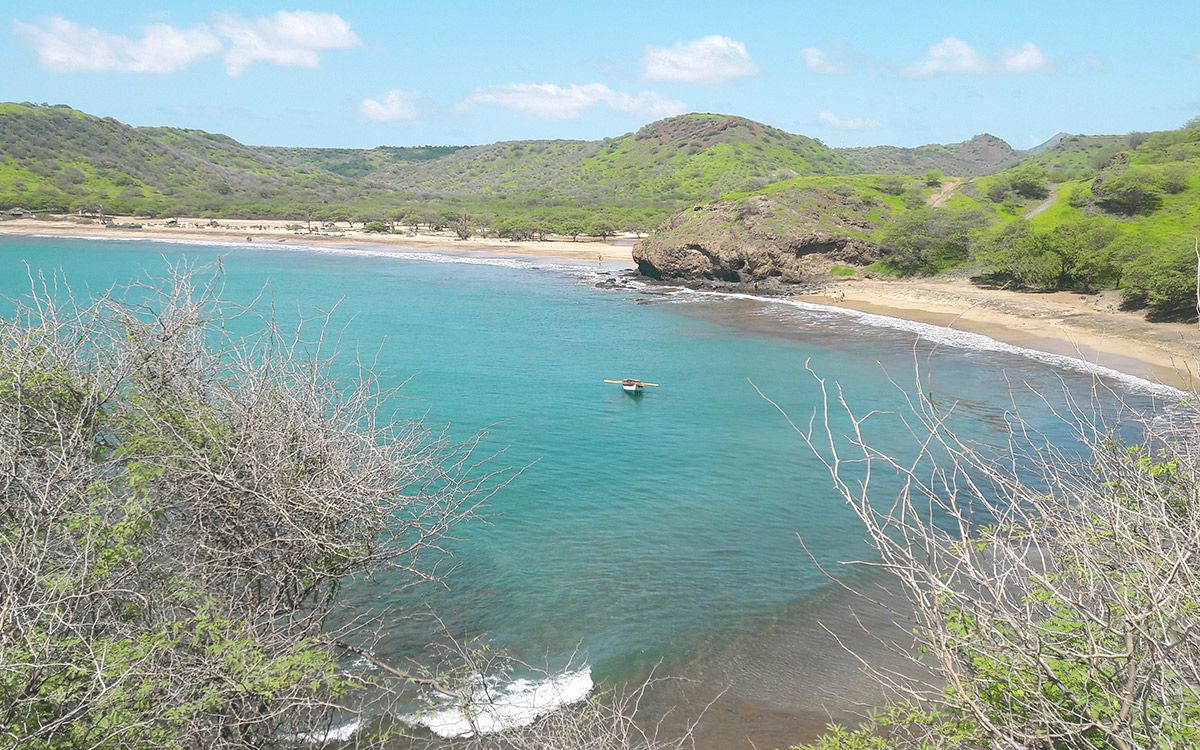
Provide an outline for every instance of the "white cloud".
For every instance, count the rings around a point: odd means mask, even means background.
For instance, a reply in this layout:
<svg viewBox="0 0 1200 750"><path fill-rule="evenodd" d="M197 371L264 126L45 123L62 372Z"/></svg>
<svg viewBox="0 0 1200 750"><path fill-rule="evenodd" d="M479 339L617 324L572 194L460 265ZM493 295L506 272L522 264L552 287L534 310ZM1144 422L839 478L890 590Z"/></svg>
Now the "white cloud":
<svg viewBox="0 0 1200 750"><path fill-rule="evenodd" d="M981 56L967 43L953 36L949 36L930 47L927 58L920 62L908 66L901 72L912 77L928 77L945 74L964 74L985 72L986 66Z"/></svg>
<svg viewBox="0 0 1200 750"><path fill-rule="evenodd" d="M841 75L848 72L847 68L842 64L832 59L819 48L802 48L799 54L808 68L815 72L827 75Z"/></svg>
<svg viewBox="0 0 1200 750"><path fill-rule="evenodd" d="M184 69L197 59L220 51L222 42L206 28L181 29L164 24L154 24L141 29L141 37L135 38L114 34L74 23L60 16L52 16L37 24L15 21L15 29L33 48L43 66L51 70L63 72L84 71L113 71L164 74Z"/></svg>
<svg viewBox="0 0 1200 750"><path fill-rule="evenodd" d="M396 89L390 89L381 99L364 98L360 105L360 112L369 119L382 122L390 122L415 119L418 114L410 93Z"/></svg>
<svg viewBox="0 0 1200 750"><path fill-rule="evenodd" d="M270 15L247 20L231 12L214 17L215 34L207 25L184 30L165 24L154 24L141 29L141 37L132 38L77 24L57 15L36 23L14 21L15 30L33 47L43 66L56 71L117 71L163 74L184 69L200 58L222 52L230 75L239 76L248 65L259 61L294 67L315 68L320 64L319 51L355 46L360 43L350 24L337 14L305 11L280 11Z"/></svg>
<svg viewBox="0 0 1200 750"><path fill-rule="evenodd" d="M1044 52L1032 42L1025 42L1016 47L1003 50L993 58L982 55L964 41L951 35L930 47L927 57L923 60L900 69L901 74L911 77L923 78L941 75L961 74L1010 73L1016 74L1034 72L1046 69L1050 63Z"/></svg>
<svg viewBox="0 0 1200 750"><path fill-rule="evenodd" d="M667 98L650 91L641 92L635 95L616 91L601 83L560 85L545 83L535 84L516 83L477 88L470 97L459 104L461 109L473 104L496 105L544 119L568 120L579 118L584 110L598 104L604 104L616 111L637 116L659 118L682 113L688 108L683 102Z"/></svg>
<svg viewBox="0 0 1200 750"><path fill-rule="evenodd" d="M272 15L249 19L245 19L233 13L220 14L215 21L218 32L229 40L230 46L224 57L229 75L238 76L252 63L261 61L289 67L316 68L320 63L319 51L357 46L361 42L348 22L338 14L307 11L278 11Z"/></svg>
<svg viewBox="0 0 1200 750"><path fill-rule="evenodd" d="M1048 62L1046 55L1032 42L1026 42L1019 47L1005 50L1000 53L1000 70L1011 73L1020 73L1033 72L1044 69Z"/></svg>
<svg viewBox="0 0 1200 750"><path fill-rule="evenodd" d="M819 113L820 121L836 129L843 130L863 130L876 129L882 126L878 120L863 118L842 118L829 111L823 111Z"/></svg>
<svg viewBox="0 0 1200 750"><path fill-rule="evenodd" d="M720 83L757 74L758 68L750 57L744 44L725 36L709 35L687 43L677 43L674 47L666 48L647 45L644 58L644 77L650 80L701 83Z"/></svg>

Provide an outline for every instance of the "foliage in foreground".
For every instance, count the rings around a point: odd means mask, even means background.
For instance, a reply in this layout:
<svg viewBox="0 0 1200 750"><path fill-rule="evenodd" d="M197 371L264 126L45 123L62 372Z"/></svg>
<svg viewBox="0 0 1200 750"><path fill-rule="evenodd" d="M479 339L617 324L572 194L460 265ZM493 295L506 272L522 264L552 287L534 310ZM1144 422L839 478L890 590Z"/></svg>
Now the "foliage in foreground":
<svg viewBox="0 0 1200 750"><path fill-rule="evenodd" d="M208 288L178 276L167 290L145 289L130 294L140 303L104 299L84 309L57 305L48 293L0 324L0 719L0 746L31 748L269 747L295 744L299 736L325 731L341 710L356 712L373 677L346 671L338 639L370 646L368 631L338 626L332 617L344 582L376 565L392 566L414 582L433 574L438 539L455 523L469 516L486 494L483 478L471 479L467 455L415 424L375 422L379 393L370 380L339 389L304 347L287 343L270 328L254 341L222 337L223 309Z"/></svg>
<svg viewBox="0 0 1200 750"><path fill-rule="evenodd" d="M385 419L386 393L368 373L354 381L333 380L332 357L322 333L305 342L303 332L326 329L327 317L302 322L297 333L284 336L269 319L248 339L227 333L232 321L253 312L221 301L218 288L185 271L80 308L45 288L0 325L0 747L24 750L158 750L164 748L284 748L346 745L347 725L357 748L428 742L442 750L666 750L690 743L690 730L666 740L632 720L648 682L627 692L603 693L542 718L534 726L487 734L479 718L497 714L486 685L520 668L503 654L431 629L427 653L410 654L415 665L400 669L373 653L383 625L369 612L345 606L345 584L385 567L400 587L440 578L441 540L504 484L507 470L489 471L474 455L474 442L455 444L415 422ZM412 710L413 690L438 694L459 710L472 730L470 737L432 741L396 718Z"/></svg>
<svg viewBox="0 0 1200 750"><path fill-rule="evenodd" d="M1083 448L1077 451L1057 447L1016 418L1011 423L1011 453L998 455L958 438L947 426L947 414L918 398L907 417L920 448L915 459L901 460L866 443L857 418L846 440L819 426L801 435L828 468L839 492L858 515L882 561L912 602L913 611L896 613L915 622L916 668L911 675L879 675L900 701L855 730L836 727L806 750L984 750L1068 750L1200 747L1200 470L1194 409L1179 405L1166 416L1121 414L1141 429L1134 442L1121 441L1092 410L1068 404L1060 418ZM904 485L895 499L871 498L870 481L862 482L864 465L873 473L899 473Z"/></svg>

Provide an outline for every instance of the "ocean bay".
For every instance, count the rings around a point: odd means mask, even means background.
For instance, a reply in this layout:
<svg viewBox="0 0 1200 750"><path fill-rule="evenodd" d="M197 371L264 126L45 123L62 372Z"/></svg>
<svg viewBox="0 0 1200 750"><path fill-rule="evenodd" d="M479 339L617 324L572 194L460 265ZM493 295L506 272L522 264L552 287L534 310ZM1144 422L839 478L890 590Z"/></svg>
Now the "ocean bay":
<svg viewBox="0 0 1200 750"><path fill-rule="evenodd" d="M943 342L935 348L914 329L885 328L859 316L751 299L643 290L597 290L595 270L580 266L437 262L347 253L4 237L0 242L0 296L7 300L28 295L28 273L59 274L79 298L164 272L171 262L220 263L226 297L247 304L263 291L282 323L330 310L341 349L337 368L350 376L359 360L372 363L384 386L404 386L391 405L402 418L417 418L462 440L486 433L478 455L497 454L487 466L520 469L489 505L486 522L460 528L450 546L457 566L442 588L428 587L397 594L387 578L353 584L350 601L379 611L394 624L380 645L396 658L413 657L425 641L403 618L431 606L456 635L479 636L529 662L560 670L577 650L600 686L641 678L656 663L721 684L783 627L779 620L828 600L830 585L797 540L801 534L814 555L836 572L836 562L865 554L861 529L829 486L828 477L762 391L805 426L821 394L812 372L840 383L857 412L900 410L917 361L929 370L938 403L959 403L962 427L983 443L1000 440L1014 401L1049 435L1067 436L1030 396L1032 391L1090 393L1093 377L1014 352ZM629 374L663 383L636 400L600 381ZM1166 392L1110 381L1134 407ZM884 414L872 434L883 442L901 439L903 426ZM720 665L705 661L708 653L720 653Z"/></svg>

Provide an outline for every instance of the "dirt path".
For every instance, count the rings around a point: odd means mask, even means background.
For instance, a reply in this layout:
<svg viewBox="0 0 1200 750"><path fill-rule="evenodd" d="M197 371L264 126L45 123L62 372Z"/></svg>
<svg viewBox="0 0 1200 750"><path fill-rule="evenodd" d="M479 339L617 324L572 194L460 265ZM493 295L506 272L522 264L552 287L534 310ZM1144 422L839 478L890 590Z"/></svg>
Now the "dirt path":
<svg viewBox="0 0 1200 750"><path fill-rule="evenodd" d="M1043 202L1026 212L1022 217L1028 220L1035 217L1048 209L1054 204L1057 194L1057 186L1050 186L1048 196Z"/></svg>
<svg viewBox="0 0 1200 750"><path fill-rule="evenodd" d="M932 208L937 208L944 207L950 197L966 180L962 178L947 178L938 191L929 196L926 200L926 204Z"/></svg>

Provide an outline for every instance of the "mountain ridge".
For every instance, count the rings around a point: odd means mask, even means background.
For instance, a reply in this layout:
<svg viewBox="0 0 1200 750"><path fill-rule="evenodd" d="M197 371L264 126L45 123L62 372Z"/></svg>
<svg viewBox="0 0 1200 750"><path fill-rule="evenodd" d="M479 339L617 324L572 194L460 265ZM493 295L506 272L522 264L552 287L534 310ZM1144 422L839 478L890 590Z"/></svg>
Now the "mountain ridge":
<svg viewBox="0 0 1200 750"><path fill-rule="evenodd" d="M444 224L464 215L558 223L600 220L648 230L682 207L755 191L799 177L845 177L865 173L916 177L935 172L967 178L993 174L1013 166L1035 152L1018 152L1000 138L984 133L956 144L831 148L819 140L735 115L695 112L651 122L632 132L598 140L514 140L471 146L378 146L368 149L250 146L229 136L196 129L154 126L135 127L63 106L0 103L0 208L66 211L103 208L106 212L158 216L184 213L212 217L344 218L398 220L410 213ZM1037 155L1046 168L1070 167L1077 175L1114 149L1118 136L1067 136L1048 146Z"/></svg>

